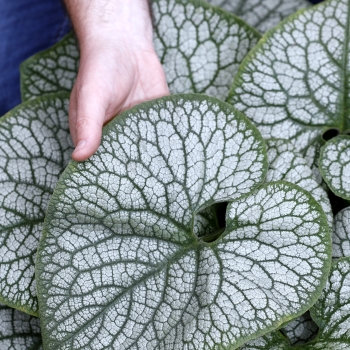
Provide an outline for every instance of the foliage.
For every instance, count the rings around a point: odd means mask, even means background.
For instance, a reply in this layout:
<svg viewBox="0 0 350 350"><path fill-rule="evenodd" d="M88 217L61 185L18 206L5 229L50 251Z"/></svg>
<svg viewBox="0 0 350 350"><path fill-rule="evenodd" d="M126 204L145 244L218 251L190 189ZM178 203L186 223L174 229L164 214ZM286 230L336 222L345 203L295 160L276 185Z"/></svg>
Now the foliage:
<svg viewBox="0 0 350 350"><path fill-rule="evenodd" d="M257 31L232 14L199 0L154 0L155 29L154 44L165 70L169 86L174 95L141 104L117 117L104 128L102 144L96 154L87 161L80 163L68 160L72 149L67 120L68 97L79 67L79 52L72 33L50 49L36 55L21 65L23 103L0 119L0 303L0 335L0 346L16 349L41 349L39 322L34 316L40 316L44 349L251 349L282 350L296 348L305 350L350 348L348 287L350 279L350 172L349 39L350 8L347 0L332 0L296 13L266 33L261 40ZM240 15L263 32L288 13L307 5L304 1L290 2L279 0L233 2L208 1Z"/></svg>
<svg viewBox="0 0 350 350"><path fill-rule="evenodd" d="M288 0L270 0L266 1L254 0L206 0L213 5L219 6L227 11L237 15L249 24L263 33L277 25L280 21L302 8L310 7L310 3L306 0L296 0L292 1Z"/></svg>

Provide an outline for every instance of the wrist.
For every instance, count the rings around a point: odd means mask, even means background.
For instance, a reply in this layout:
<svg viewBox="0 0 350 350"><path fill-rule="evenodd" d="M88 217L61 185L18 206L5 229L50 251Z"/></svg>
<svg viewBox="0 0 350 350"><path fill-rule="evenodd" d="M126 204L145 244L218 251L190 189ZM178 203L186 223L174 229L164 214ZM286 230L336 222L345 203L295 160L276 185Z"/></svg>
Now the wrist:
<svg viewBox="0 0 350 350"><path fill-rule="evenodd" d="M148 0L93 0L89 1L83 0L65 0L69 14L70 14L74 29L78 38L81 50L92 46L104 44L117 45L124 43L141 46L147 48L153 46L152 40L153 34L152 22L151 17Z"/></svg>

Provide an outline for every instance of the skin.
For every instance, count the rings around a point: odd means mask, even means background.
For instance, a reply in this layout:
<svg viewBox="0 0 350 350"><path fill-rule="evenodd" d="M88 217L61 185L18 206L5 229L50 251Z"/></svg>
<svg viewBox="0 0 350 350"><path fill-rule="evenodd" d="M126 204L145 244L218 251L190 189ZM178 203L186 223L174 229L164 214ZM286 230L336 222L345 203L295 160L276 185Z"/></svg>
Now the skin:
<svg viewBox="0 0 350 350"><path fill-rule="evenodd" d="M71 18L80 46L80 63L78 75L70 97L69 116L69 121L71 136L76 147L72 155L73 160L82 161L94 154L101 142L102 128L104 124L123 111L139 103L169 94L164 72L154 49L152 40L153 32L149 5L147 0L65 0L66 6Z"/></svg>

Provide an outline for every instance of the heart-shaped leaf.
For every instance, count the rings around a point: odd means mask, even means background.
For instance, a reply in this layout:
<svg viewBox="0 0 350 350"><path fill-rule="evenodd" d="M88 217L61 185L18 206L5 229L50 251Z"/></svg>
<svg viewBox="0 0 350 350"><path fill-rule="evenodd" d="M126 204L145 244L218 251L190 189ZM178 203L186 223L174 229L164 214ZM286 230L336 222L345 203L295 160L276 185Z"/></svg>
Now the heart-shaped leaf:
<svg viewBox="0 0 350 350"><path fill-rule="evenodd" d="M327 142L321 149L319 163L319 168L323 178L329 187L337 196L350 200L350 136L338 136Z"/></svg>
<svg viewBox="0 0 350 350"><path fill-rule="evenodd" d="M348 0L331 0L320 4L290 17L277 27L267 33L264 37L245 59L236 78L229 97L229 102L251 119L258 127L264 138L278 138L289 139L297 149L306 156L310 165L317 164L317 152L321 142L321 137L328 130L333 130L339 132L345 132L350 128L349 77L349 43L350 39L349 30L350 17Z"/></svg>
<svg viewBox="0 0 350 350"><path fill-rule="evenodd" d="M306 311L319 296L326 280L330 262L330 236L326 218L321 208L309 194L295 185L280 182L266 185L255 193L248 195L264 180L267 168L265 148L260 135L245 117L225 103L200 95L178 95L146 103L126 112L106 126L101 147L88 162L70 164L60 179L48 209L37 261L37 272L40 308L45 349L98 349L102 348L147 349L234 349L253 337L263 334ZM225 232L220 235L194 233L194 219L197 213L215 203L236 200L228 206Z"/></svg>
<svg viewBox="0 0 350 350"><path fill-rule="evenodd" d="M152 0L155 27L154 36L154 45L165 71L171 93L187 93L192 92L205 93L222 99L226 99L239 65L245 56L260 38L260 34L241 20L226 12L198 0ZM27 100L54 91L70 91L76 78L79 56L74 37L71 33L55 46L30 58L21 65L22 100Z"/></svg>
<svg viewBox="0 0 350 350"><path fill-rule="evenodd" d="M296 184L310 193L322 207L327 216L329 227L333 228L333 215L331 205L327 193L317 182L314 178L314 174L304 158L298 153L293 145L285 140L277 139L271 139L266 141L267 145L269 166L269 170L267 174L266 182L284 180Z"/></svg>
<svg viewBox="0 0 350 350"><path fill-rule="evenodd" d="M60 174L68 162L72 149L72 144L70 140L67 113L69 95L64 93L53 96L49 96L25 103L17 107L0 119L0 301L8 305L34 315L38 315L38 309L34 276L34 261L48 202Z"/></svg>
<svg viewBox="0 0 350 350"><path fill-rule="evenodd" d="M333 252L332 254L334 258L346 257L350 257L350 207L347 207L339 212L335 217L335 222L333 236Z"/></svg>
<svg viewBox="0 0 350 350"><path fill-rule="evenodd" d="M246 0L244 1L240 0L206 0L213 5L218 6L240 17L250 25L256 28L261 32L264 32L274 27L283 19L294 13L298 10L304 8L309 7L310 3L306 0L292 0L294 1L286 0Z"/></svg>
<svg viewBox="0 0 350 350"><path fill-rule="evenodd" d="M42 344L39 319L4 305L0 304L0 349L5 350L42 350Z"/></svg>

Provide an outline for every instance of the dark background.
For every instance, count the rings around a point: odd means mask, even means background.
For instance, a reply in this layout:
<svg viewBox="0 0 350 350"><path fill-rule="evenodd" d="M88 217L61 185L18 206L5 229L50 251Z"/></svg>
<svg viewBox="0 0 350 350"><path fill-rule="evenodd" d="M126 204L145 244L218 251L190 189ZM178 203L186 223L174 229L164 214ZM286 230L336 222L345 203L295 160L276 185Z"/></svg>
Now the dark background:
<svg viewBox="0 0 350 350"><path fill-rule="evenodd" d="M311 3L316 4L322 2L322 0L309 0Z"/></svg>

